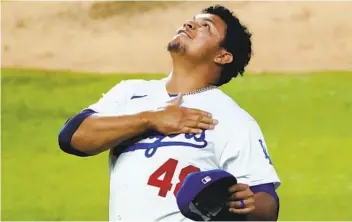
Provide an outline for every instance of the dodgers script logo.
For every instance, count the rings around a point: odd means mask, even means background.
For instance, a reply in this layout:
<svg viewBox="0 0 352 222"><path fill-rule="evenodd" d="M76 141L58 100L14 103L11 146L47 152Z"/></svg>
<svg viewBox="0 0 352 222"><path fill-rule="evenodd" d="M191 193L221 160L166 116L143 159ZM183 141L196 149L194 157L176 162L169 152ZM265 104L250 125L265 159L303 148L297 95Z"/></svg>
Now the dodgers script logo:
<svg viewBox="0 0 352 222"><path fill-rule="evenodd" d="M185 146L194 148L201 149L206 147L208 143L205 138L205 129L199 134L174 134L166 136L161 134L157 132L138 142L127 147L123 152L130 152L141 149L145 150L145 155L148 159L153 156L159 148L165 147L176 146ZM186 141L178 141L176 137L182 137L183 135Z"/></svg>

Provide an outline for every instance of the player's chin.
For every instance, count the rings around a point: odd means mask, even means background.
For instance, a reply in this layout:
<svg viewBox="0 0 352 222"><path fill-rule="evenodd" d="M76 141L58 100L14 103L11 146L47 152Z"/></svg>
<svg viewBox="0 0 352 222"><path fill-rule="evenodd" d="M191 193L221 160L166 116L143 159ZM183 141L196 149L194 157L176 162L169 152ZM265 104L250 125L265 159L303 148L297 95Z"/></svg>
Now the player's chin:
<svg viewBox="0 0 352 222"><path fill-rule="evenodd" d="M167 48L169 52L185 52L186 46L185 48L185 44L181 41L176 40L178 39L175 39L171 40L168 44Z"/></svg>

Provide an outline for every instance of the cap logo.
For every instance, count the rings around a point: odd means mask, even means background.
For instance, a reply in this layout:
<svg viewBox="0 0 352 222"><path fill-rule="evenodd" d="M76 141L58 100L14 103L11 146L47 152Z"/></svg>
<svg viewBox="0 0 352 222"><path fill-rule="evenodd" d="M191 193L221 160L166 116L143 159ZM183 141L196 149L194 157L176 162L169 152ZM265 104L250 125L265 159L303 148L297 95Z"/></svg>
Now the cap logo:
<svg viewBox="0 0 352 222"><path fill-rule="evenodd" d="M201 179L201 180L203 184L206 184L212 180L210 176L207 176Z"/></svg>

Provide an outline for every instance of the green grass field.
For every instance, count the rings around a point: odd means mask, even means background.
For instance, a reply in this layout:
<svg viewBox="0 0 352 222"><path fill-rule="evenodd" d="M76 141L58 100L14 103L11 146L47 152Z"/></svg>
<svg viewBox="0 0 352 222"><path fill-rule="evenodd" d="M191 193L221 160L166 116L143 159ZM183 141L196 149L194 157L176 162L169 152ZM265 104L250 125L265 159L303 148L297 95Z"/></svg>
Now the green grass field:
<svg viewBox="0 0 352 222"><path fill-rule="evenodd" d="M67 118L99 99L101 95L122 79L131 78L160 78L162 75L91 75L25 70L2 69L2 147L1 220L108 220L108 166L106 153L95 157L81 158L66 155L59 150L57 143L57 135L60 128ZM296 75L250 75L234 80L222 89L231 96L258 121L264 133L273 160L282 182L279 192L281 199L280 220L352 220L350 199L352 194L352 72L327 73Z"/></svg>

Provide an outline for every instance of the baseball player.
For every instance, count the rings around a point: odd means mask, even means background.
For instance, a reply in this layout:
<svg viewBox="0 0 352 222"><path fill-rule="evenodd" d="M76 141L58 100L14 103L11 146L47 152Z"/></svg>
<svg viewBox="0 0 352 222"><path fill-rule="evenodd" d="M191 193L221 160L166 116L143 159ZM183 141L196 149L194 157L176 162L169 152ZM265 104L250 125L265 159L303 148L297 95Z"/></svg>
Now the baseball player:
<svg viewBox="0 0 352 222"><path fill-rule="evenodd" d="M251 34L232 12L220 5L214 5L201 11L177 30L175 35L168 44L168 50L172 58L173 69L167 77L157 80L128 80L118 83L97 102L88 106L65 123L59 134L59 144L61 149L70 154L80 156L90 156L109 151L110 185L109 217L110 221L184 221L191 220L182 214L177 204L176 197L186 177L192 173L215 170L224 170L238 180L228 188L229 197L226 208L230 215L245 215L246 220L276 220L278 216L279 200L276 190L280 183L270 158L262 132L256 121L218 88L238 75L243 73L251 57Z"/></svg>

